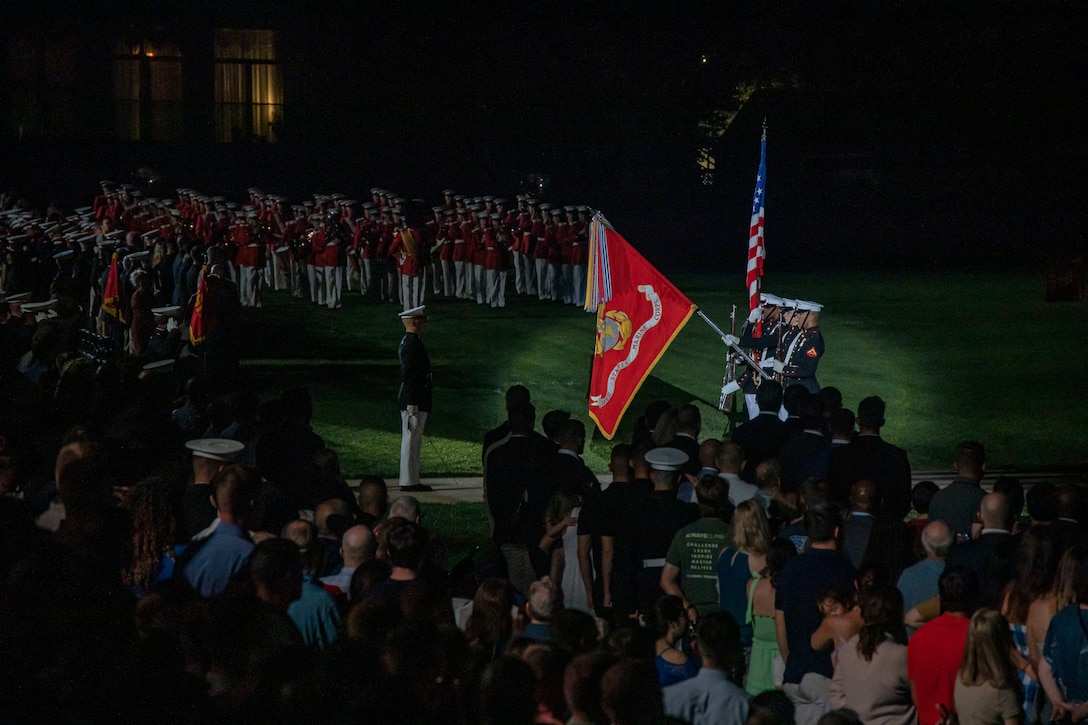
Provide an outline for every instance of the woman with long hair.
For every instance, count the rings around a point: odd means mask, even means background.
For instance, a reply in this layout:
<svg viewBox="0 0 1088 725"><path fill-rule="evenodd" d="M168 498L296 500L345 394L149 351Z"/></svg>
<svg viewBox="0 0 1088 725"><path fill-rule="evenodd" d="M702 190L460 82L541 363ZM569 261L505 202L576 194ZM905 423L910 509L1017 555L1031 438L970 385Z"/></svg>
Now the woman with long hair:
<svg viewBox="0 0 1088 725"><path fill-rule="evenodd" d="M860 631L849 639L839 654L829 692L829 702L833 709L847 707L859 714L862 722L889 725L912 725L918 721L911 695L910 683L907 673L907 640L903 617L903 598L898 589L890 586L880 586L861 594L861 614L863 621Z"/></svg>
<svg viewBox="0 0 1088 725"><path fill-rule="evenodd" d="M1010 656L1013 643L1008 623L999 611L991 609L981 609L972 616L969 626L964 655L955 683L954 700L960 725L1023 725L1024 715L1021 705L1023 694L1019 679Z"/></svg>
<svg viewBox="0 0 1088 725"><path fill-rule="evenodd" d="M653 618L657 636L655 644L655 663L661 688L694 677L698 673L699 665L696 658L685 653L678 644L687 631L689 623L682 598L673 595L666 595L656 602Z"/></svg>
<svg viewBox="0 0 1088 725"><path fill-rule="evenodd" d="M139 597L157 581L168 579L172 576L175 555L181 547L176 547L179 529L180 490L158 477L151 477L139 481L132 489L125 503L132 518L132 558L130 564L122 573L123 582Z"/></svg>
<svg viewBox="0 0 1088 725"><path fill-rule="evenodd" d="M1073 723L1088 721L1088 544L1081 542L1065 552L1060 565L1058 578L1065 591L1059 589L1058 598L1072 600L1054 615L1047 628L1038 670L1040 682L1054 707L1054 720L1068 714Z"/></svg>
<svg viewBox="0 0 1088 725"><path fill-rule="evenodd" d="M1002 597L1001 612L1009 624L1014 644L1011 656L1024 692L1023 706L1026 720L1031 720L1039 685L1036 665L1032 660L1027 630L1032 603L1049 593L1056 575L1060 554L1057 541L1050 526L1036 526L1027 530L1021 538L1013 568L1013 577L1009 582Z"/></svg>
<svg viewBox="0 0 1088 725"><path fill-rule="evenodd" d="M498 578L488 578L480 584L473 598L473 607L465 627L465 633L472 650L488 662L493 660L504 651L507 644L511 638L513 626L512 603L506 580Z"/></svg>
<svg viewBox="0 0 1088 725"><path fill-rule="evenodd" d="M775 580L784 565L797 554L795 546L789 540L775 539L770 542L766 558L766 566L752 578L748 585L748 608L745 623L752 627L752 647L745 688L747 692L753 696L768 690L774 690L781 682L784 665L778 646L774 621L775 609Z"/></svg>
<svg viewBox="0 0 1088 725"><path fill-rule="evenodd" d="M717 564L719 599L721 609L731 614L736 622L743 623L747 620L748 598L748 583L755 574L764 569L771 537L767 517L761 504L753 498L741 503L734 512L731 544L720 552ZM752 643L752 624L744 624L740 627L741 645L748 648Z"/></svg>

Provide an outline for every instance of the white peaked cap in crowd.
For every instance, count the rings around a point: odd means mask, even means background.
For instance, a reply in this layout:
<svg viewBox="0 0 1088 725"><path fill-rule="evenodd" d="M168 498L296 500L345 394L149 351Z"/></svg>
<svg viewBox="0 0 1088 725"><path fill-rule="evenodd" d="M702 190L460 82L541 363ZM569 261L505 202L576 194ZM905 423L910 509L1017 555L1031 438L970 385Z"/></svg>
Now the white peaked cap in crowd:
<svg viewBox="0 0 1088 725"><path fill-rule="evenodd" d="M650 450L645 455L645 459L652 469L660 471L678 471L683 469L688 462L689 458L687 454L678 449L667 447L663 447Z"/></svg>
<svg viewBox="0 0 1088 725"><path fill-rule="evenodd" d="M761 293L760 297L763 304L773 306L781 306L783 303L783 299L776 295L768 293Z"/></svg>
<svg viewBox="0 0 1088 725"><path fill-rule="evenodd" d="M243 450L244 446L241 442L229 439L219 438L203 438L187 441L186 446L194 456L207 459L226 462L233 462L239 452Z"/></svg>
<svg viewBox="0 0 1088 725"><path fill-rule="evenodd" d="M813 301L801 300L797 300L797 309L801 311L814 312L820 312L822 309L822 305Z"/></svg>
<svg viewBox="0 0 1088 725"><path fill-rule="evenodd" d="M422 317L426 317L426 305L422 305L409 309L398 314L399 318L404 319Z"/></svg>
<svg viewBox="0 0 1088 725"><path fill-rule="evenodd" d="M143 371L153 373L162 373L171 372L175 364L175 359L165 359L145 364L142 368Z"/></svg>

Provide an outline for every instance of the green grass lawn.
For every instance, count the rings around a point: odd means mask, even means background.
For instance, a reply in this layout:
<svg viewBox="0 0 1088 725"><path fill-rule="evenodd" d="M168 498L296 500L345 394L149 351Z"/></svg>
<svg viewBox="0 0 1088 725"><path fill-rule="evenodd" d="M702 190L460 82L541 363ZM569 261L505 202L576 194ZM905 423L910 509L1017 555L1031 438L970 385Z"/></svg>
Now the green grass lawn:
<svg viewBox="0 0 1088 725"><path fill-rule="evenodd" d="M886 438L906 448L915 469L946 469L956 441L972 437L986 444L992 467L1033 467L1084 462L1088 418L1086 369L1088 307L1083 304L1046 304L1042 275L887 276L852 273L833 276L782 275L765 278L766 291L818 301L826 305L821 324L828 348L818 375L822 384L839 386L850 409L865 395L880 394L888 403ZM503 392L510 384L522 383L531 389L539 418L548 410L562 407L586 422L591 432L585 458L593 469L603 472L611 443L597 432L586 414L587 382L594 340L594 317L580 309L510 295L507 308L496 310L461 301L429 301L431 321L425 342L434 368L435 408L428 421L422 458L423 476L479 475L481 435L503 418ZM332 311L302 303L284 293L265 293L265 307L248 312L242 363L251 386L268 396L288 385L307 384L314 398L314 428L339 453L344 473L392 476L398 471L399 419L395 401L398 378L396 348L403 331L393 306L364 303L357 294L346 295L344 310ZM694 401L704 409L704 435L720 435L726 420L716 409L726 348L705 323L694 316L643 386L616 436L625 439L635 416L651 399L664 398L676 405ZM735 275L674 275L673 282L725 329L733 302L746 314L746 296Z"/></svg>

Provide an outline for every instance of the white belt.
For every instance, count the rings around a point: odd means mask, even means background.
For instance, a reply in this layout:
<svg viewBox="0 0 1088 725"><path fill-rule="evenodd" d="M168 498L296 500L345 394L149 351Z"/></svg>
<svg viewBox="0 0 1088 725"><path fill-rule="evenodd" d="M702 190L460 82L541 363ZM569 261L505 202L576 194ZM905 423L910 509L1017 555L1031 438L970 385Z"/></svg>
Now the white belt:
<svg viewBox="0 0 1088 725"><path fill-rule="evenodd" d="M653 559L644 559L642 563L644 568L661 568L665 566L666 562L666 558L657 558Z"/></svg>

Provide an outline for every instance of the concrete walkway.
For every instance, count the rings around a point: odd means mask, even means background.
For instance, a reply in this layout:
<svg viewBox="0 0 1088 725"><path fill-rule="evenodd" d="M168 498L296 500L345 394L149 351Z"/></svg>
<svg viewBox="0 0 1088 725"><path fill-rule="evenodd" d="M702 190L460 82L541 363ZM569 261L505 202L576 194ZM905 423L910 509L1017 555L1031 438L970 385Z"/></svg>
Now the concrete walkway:
<svg viewBox="0 0 1088 725"><path fill-rule="evenodd" d="M419 501L426 503L454 503L459 502L482 503L482 477L476 476L455 477L423 479L423 483L432 487L435 491L413 494ZM1036 483L1049 482L1054 483L1072 481L1084 484L1088 473L1083 467L1057 470L1037 471L997 470L988 471L983 483L983 488L988 488L993 481L1002 476L1015 476L1024 484L1026 490ZM934 481L942 488L950 483L954 476L949 470L940 471L913 471L912 476L912 483L928 480ZM399 493L398 479L386 479L391 499ZM611 476L606 474L597 474L602 483L611 482ZM353 489L357 489L358 479L347 481Z"/></svg>

